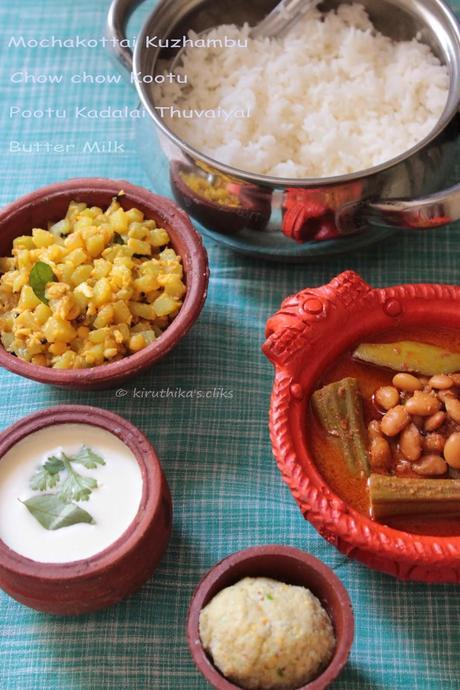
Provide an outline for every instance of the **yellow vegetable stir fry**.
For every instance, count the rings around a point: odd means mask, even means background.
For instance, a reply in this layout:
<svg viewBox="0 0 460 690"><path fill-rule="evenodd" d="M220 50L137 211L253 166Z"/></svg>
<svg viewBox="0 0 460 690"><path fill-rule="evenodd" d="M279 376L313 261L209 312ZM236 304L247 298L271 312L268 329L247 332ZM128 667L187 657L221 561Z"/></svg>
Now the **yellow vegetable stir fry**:
<svg viewBox="0 0 460 690"><path fill-rule="evenodd" d="M116 361L149 345L166 329L180 309L185 292L181 259L169 245L170 239L166 230L157 226L154 220L145 220L142 212L135 208L124 211L116 196L106 211L71 201L65 218L46 229L34 228L32 234L15 238L11 256L0 260L0 330L2 343L6 350L26 361L45 366L66 369L92 367Z"/></svg>

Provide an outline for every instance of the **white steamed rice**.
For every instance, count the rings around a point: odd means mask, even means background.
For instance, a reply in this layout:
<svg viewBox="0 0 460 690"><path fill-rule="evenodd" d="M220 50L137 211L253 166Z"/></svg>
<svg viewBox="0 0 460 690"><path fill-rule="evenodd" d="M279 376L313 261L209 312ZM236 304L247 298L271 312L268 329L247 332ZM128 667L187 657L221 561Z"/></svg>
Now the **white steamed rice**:
<svg viewBox="0 0 460 690"><path fill-rule="evenodd" d="M285 38L249 40L250 27L222 26L210 31L209 38L231 38L241 41L248 39L248 48L187 48L180 71L188 76L188 87L171 82L155 88L156 106L175 106L187 116L170 116L168 111L161 111L168 126L185 141L213 159L248 172L287 178L325 177L356 172L384 162L402 153L423 139L435 126L445 108L449 86L449 73L428 46L417 40L396 42L375 30L363 6L346 4L324 15L313 9ZM214 115L220 109L237 114L229 118ZM241 116L249 108L251 117Z"/></svg>

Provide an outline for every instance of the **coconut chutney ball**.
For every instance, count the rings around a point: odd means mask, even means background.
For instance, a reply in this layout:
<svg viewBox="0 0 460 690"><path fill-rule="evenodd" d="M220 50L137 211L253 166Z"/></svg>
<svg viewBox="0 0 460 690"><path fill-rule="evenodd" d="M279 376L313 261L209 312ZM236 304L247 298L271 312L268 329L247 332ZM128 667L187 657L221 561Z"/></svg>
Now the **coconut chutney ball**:
<svg viewBox="0 0 460 690"><path fill-rule="evenodd" d="M201 612L199 623L200 636L204 648L222 674L229 680L248 690L294 690L314 679L331 661L336 644L332 623L327 613L317 598L306 588L287 584L271 579L262 577L252 578L248 577L218 593Z"/></svg>

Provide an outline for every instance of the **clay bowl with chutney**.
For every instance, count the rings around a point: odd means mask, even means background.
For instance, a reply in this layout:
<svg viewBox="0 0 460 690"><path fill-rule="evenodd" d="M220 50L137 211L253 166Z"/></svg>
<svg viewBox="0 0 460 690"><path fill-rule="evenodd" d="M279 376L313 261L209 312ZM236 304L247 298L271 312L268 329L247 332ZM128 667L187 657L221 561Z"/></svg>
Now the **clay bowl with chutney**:
<svg viewBox="0 0 460 690"><path fill-rule="evenodd" d="M460 579L460 375L460 287L436 284L411 284L375 290L352 271L346 271L321 288L307 288L284 301L278 313L268 320L263 350L276 369L271 401L270 424L272 447L280 471L304 515L326 540L350 557L399 579L435 583L458 583Z"/></svg>
<svg viewBox="0 0 460 690"><path fill-rule="evenodd" d="M107 209L115 195L124 211L135 208L143 212L145 219L155 221L158 227L162 227L169 233L170 245L182 260L186 293L181 307L174 319L160 335L143 349L129 354L115 361L91 367L68 369L37 365L22 359L0 347L0 366L20 375L42 383L82 390L114 387L123 381L139 374L157 362L170 352L186 334L198 318L206 298L209 274L207 256L200 237L193 227L188 216L170 200L154 194L148 190L125 181L116 181L100 178L74 179L49 185L20 198L0 210L0 257L10 256L13 240L18 236L31 234L33 228L47 228L50 222L56 222L65 217L70 201L83 202L90 206Z"/></svg>
<svg viewBox="0 0 460 690"><path fill-rule="evenodd" d="M120 416L96 407L73 405L63 405L34 413L18 421L0 434L0 484L2 523L0 530L0 587L14 599L33 609L57 615L77 615L99 610L117 603L137 590L152 576L166 549L171 534L172 504L168 485L155 450L144 434ZM70 474L80 482L87 482L91 494L87 500L75 495L67 497L67 504L58 503L59 511L55 508L56 494L68 485ZM48 471L48 487L31 483L30 477ZM84 444L86 456L72 459L71 452ZM51 502L39 514L37 501L50 500L51 493ZM59 484L53 481L53 473L58 469ZM60 457L65 459L71 469L67 471ZM48 456L48 465L41 464ZM92 519L81 518L85 514Z"/></svg>
<svg viewBox="0 0 460 690"><path fill-rule="evenodd" d="M306 588L317 597L329 616L333 626L336 642L332 658L326 668L313 680L297 690L324 690L338 677L346 663L352 646L354 635L354 619L351 602L347 592L341 582L329 567L311 555L295 548L281 545L269 545L249 548L232 554L214 566L201 580L193 594L188 613L187 628L188 643L195 664L211 686L219 690L241 690L241 688L228 680L222 675L205 651L199 634L199 620L202 609L222 590L235 584L246 577L261 577L270 578L289 585L294 585Z"/></svg>

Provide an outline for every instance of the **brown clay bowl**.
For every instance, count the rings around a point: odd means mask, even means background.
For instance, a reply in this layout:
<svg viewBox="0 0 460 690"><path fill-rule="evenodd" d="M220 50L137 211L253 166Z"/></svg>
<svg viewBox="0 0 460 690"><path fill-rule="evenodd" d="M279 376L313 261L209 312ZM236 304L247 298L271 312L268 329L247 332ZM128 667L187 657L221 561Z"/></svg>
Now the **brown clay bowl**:
<svg viewBox="0 0 460 690"><path fill-rule="evenodd" d="M428 327L433 330L445 328L460 330L460 287L436 284L413 284L377 289L371 287L352 271L347 271L334 278L329 284L318 288L307 288L284 301L279 312L269 319L266 331L267 339L262 349L276 368L270 408L270 430L273 451L280 470L302 512L324 538L345 554L375 569L404 580L441 583L460 583L460 537L414 534L378 523L353 509L333 491L318 470L309 446L307 413L311 394L324 371L346 350L356 344L395 327Z"/></svg>
<svg viewBox="0 0 460 690"><path fill-rule="evenodd" d="M193 595L188 613L187 630L188 643L194 662L207 681L217 690L242 690L237 686L224 678L204 651L199 634L199 617L201 611L219 591L236 583L244 577L269 577L289 584L307 587L319 599L327 611L333 623L337 642L335 653L328 667L315 680L297 690L324 690L337 678L347 661L353 641L354 633L354 618L350 599L347 592L339 579L325 564L309 554L294 548L280 545L269 545L249 548L229 556L212 568L199 583Z"/></svg>
<svg viewBox="0 0 460 690"><path fill-rule="evenodd" d="M169 488L156 453L149 441L136 427L118 415L96 407L73 405L62 405L35 413L18 421L0 434L0 460L11 447L31 433L52 425L68 423L80 423L98 426L112 433L128 446L137 459L141 470L143 482L143 492L138 512L133 522L121 537L105 550L88 559L61 564L38 563L11 550L4 542L0 539L0 587L16 600L36 610L59 615L78 615L104 608L117 603L138 589L151 577L167 546L170 537L172 520L172 506Z"/></svg>
<svg viewBox="0 0 460 690"><path fill-rule="evenodd" d="M143 211L146 217L162 224L170 235L172 247L182 257L187 291L183 306L175 319L165 332L153 343L141 351L111 364L76 370L60 370L34 365L24 361L7 352L0 345L0 366L20 375L39 382L77 389L100 389L114 387L123 381L140 373L164 357L185 335L199 316L206 297L209 274L207 256L200 237L193 227L188 216L171 201L125 181L116 181L99 178L82 178L53 184L35 191L13 202L0 211L0 257L9 255L14 238L23 234L29 234L34 227L47 227L48 221L57 221L65 215L69 202L73 200L107 208L114 195L122 190L126 193L119 201L125 209L136 207Z"/></svg>

